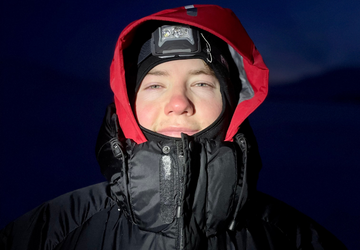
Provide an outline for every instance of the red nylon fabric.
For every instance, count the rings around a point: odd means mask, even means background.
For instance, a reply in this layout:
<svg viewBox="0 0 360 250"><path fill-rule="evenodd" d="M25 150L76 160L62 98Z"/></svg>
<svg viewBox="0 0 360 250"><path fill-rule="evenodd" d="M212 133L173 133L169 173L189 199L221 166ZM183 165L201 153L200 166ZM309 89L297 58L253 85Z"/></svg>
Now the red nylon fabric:
<svg viewBox="0 0 360 250"><path fill-rule="evenodd" d="M253 98L240 103L236 109L226 135L225 141L231 141L233 137L237 132L240 125L264 100L268 91L268 78L269 72L260 54L239 20L231 10L214 5L194 5L197 10L197 16L189 16L185 7L181 7L162 11L130 23L119 36L110 70L110 81L112 90L115 96L115 103L120 125L126 138L132 139L137 143L144 143L146 139L139 127L131 108L127 94L122 52L131 42L136 27L149 20L159 20L176 22L191 25L207 31L221 38L234 48L243 58L244 66L248 80L253 88L255 94Z"/></svg>

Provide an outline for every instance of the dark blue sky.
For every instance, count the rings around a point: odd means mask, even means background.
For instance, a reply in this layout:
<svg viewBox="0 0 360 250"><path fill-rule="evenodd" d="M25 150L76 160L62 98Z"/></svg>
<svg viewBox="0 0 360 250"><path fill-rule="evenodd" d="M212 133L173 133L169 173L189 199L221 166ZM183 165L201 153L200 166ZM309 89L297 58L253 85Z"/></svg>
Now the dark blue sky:
<svg viewBox="0 0 360 250"><path fill-rule="evenodd" d="M109 63L113 52L114 43L123 27L133 20L165 8L174 7L174 3L167 1L156 1L156 4L151 4L147 1L76 1L76 3L68 1L9 1L2 3L1 14L2 35L2 56L26 60L53 68L64 73L77 75L87 79L103 79L109 75L104 63ZM266 63L271 70L271 81L276 82L286 82L301 78L308 75L322 73L327 70L341 66L360 66L360 38L358 13L360 13L360 4L356 1L346 0L341 2L333 0L327 1L323 0L317 1L306 0L302 1L266 1L262 0L248 1L209 1L210 4L220 4L225 7L231 8L240 19L262 54ZM191 4L187 1L177 1L177 6Z"/></svg>
<svg viewBox="0 0 360 250"><path fill-rule="evenodd" d="M206 1L230 8L234 11L257 46L270 70L271 86L268 99L250 118L259 142L264 165L259 182L259 189L281 199L312 217L333 232L352 249L360 249L360 215L360 202L358 177L360 173L358 160L360 132L360 79L358 75L360 67L360 4L356 1L272 1L257 0L253 1ZM158 1L154 4L147 1L110 1L101 1L3 1L0 6L0 144L1 153L0 183L0 227L43 202L69 191L104 180L99 171L94 154L94 145L106 106L113 99L108 82L110 65L116 40L121 31L129 22L162 9L192 4L186 1Z"/></svg>

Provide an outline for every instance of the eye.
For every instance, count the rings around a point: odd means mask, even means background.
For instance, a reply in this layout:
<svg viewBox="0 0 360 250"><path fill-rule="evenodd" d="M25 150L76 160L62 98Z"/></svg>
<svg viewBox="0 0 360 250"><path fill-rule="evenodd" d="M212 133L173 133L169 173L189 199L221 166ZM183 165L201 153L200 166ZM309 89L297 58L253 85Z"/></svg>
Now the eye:
<svg viewBox="0 0 360 250"><path fill-rule="evenodd" d="M195 83L194 86L197 87L214 87L212 84L204 82L197 82L199 83Z"/></svg>
<svg viewBox="0 0 360 250"><path fill-rule="evenodd" d="M158 89L162 88L162 86L158 84L153 84L151 85L146 87L145 89Z"/></svg>

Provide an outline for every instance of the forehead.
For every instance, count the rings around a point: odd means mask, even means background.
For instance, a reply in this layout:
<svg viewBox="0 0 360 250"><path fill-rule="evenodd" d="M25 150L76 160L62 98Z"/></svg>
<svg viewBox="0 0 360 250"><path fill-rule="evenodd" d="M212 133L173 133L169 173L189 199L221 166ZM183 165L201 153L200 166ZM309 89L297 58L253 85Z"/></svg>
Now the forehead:
<svg viewBox="0 0 360 250"><path fill-rule="evenodd" d="M172 72L172 71L181 72L185 71L191 74L202 74L215 76L214 72L209 66L206 62L201 59L182 59L180 60L175 60L162 63L157 65L151 69L148 73L149 75L158 74L162 72L168 74Z"/></svg>

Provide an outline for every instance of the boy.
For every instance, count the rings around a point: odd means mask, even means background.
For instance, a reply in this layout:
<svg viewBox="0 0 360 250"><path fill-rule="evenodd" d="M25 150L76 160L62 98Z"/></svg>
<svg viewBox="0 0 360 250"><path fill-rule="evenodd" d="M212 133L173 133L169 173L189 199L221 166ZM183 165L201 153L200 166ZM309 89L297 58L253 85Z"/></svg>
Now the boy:
<svg viewBox="0 0 360 250"><path fill-rule="evenodd" d="M132 23L120 34L111 68L111 86L115 96L115 105L109 105L99 135L96 147L97 158L102 172L108 181L67 194L46 203L15 221L2 231L1 242L2 249L244 249L345 249L341 242L314 221L285 204L256 190L256 182L261 163L255 138L246 119L263 101L267 93L268 71L259 53L236 17L230 10L210 5L196 5L167 10L146 17Z"/></svg>

